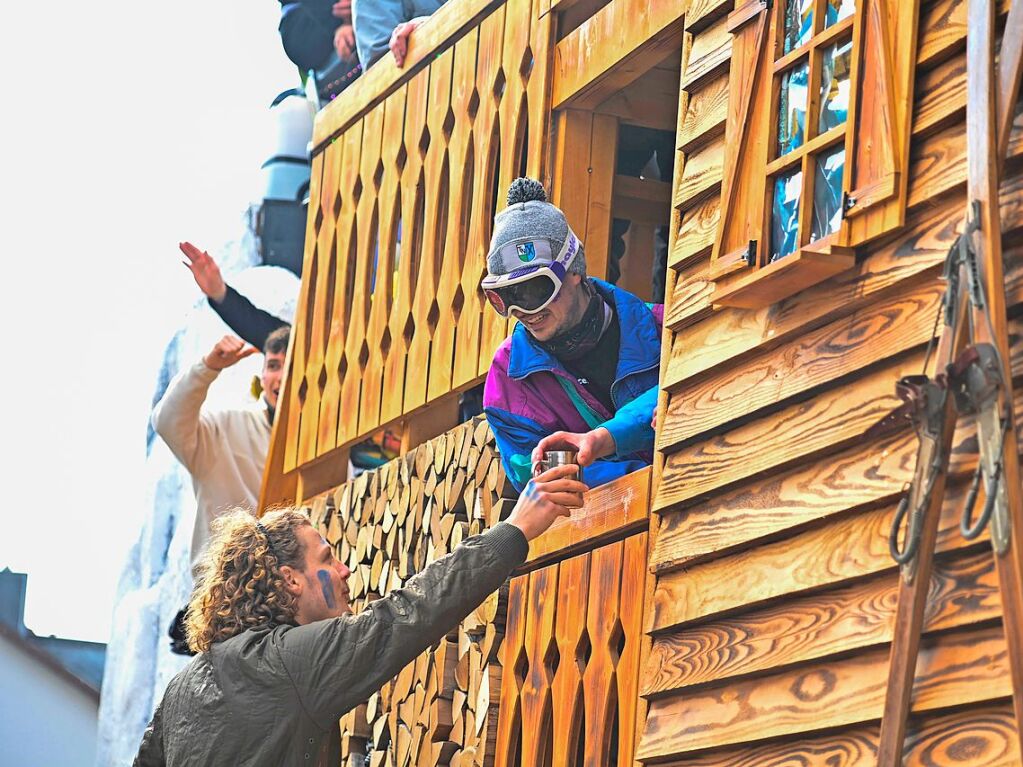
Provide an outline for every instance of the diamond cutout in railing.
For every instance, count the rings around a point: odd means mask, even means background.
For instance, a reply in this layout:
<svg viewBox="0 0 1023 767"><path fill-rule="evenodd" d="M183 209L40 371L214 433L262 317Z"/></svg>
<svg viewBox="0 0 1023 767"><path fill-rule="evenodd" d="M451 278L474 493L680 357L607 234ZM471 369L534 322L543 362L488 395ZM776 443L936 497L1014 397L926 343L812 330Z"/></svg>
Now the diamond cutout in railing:
<svg viewBox="0 0 1023 767"><path fill-rule="evenodd" d="M545 653L543 661L549 680L553 680L560 664L560 651L557 645L556 641L552 640Z"/></svg>
<svg viewBox="0 0 1023 767"><path fill-rule="evenodd" d="M470 121L474 121L480 106L480 99L478 90L474 87L472 92L468 101L466 112Z"/></svg>
<svg viewBox="0 0 1023 767"><path fill-rule="evenodd" d="M519 648L519 653L513 665L513 678L519 690L523 685L529 670L529 663L523 648Z"/></svg>
<svg viewBox="0 0 1023 767"><path fill-rule="evenodd" d="M493 88L494 97L499 102L504 94L506 86L506 79L503 68L500 68L497 73Z"/></svg>
<svg viewBox="0 0 1023 767"><path fill-rule="evenodd" d="M424 122L423 130L420 136L418 147L421 155L425 156L429 148L431 141L431 135L428 127Z"/></svg>
<svg viewBox="0 0 1023 767"><path fill-rule="evenodd" d="M436 328L440 313L439 304L435 298L431 303L431 305L427 317L427 326L429 329L431 337Z"/></svg>
<svg viewBox="0 0 1023 767"><path fill-rule="evenodd" d="M523 52L523 54L519 69L520 74L524 82L528 81L529 76L533 68L535 61L531 48L528 45Z"/></svg>
<svg viewBox="0 0 1023 767"><path fill-rule="evenodd" d="M357 176L354 183L352 191L352 196L354 204L357 206L363 191L363 184L361 176Z"/></svg>
<svg viewBox="0 0 1023 767"><path fill-rule="evenodd" d="M384 172L384 165L382 159L379 159L373 175L373 185L375 190L379 190Z"/></svg>
<svg viewBox="0 0 1023 767"><path fill-rule="evenodd" d="M609 637L609 641L608 645L611 652L613 662L616 666L624 651L626 644L626 637L624 629L620 619L616 619L614 627Z"/></svg>
<svg viewBox="0 0 1023 767"><path fill-rule="evenodd" d="M327 374L326 370L325 365L321 367L320 372L317 381L317 385L319 393L322 396L324 390L327 382Z"/></svg>
<svg viewBox="0 0 1023 767"><path fill-rule="evenodd" d="M360 372L364 371L368 362L369 354L369 347L368 343L364 338L359 354L358 361Z"/></svg>
<svg viewBox="0 0 1023 767"><path fill-rule="evenodd" d="M452 302L452 312L455 322L457 322L464 307L465 301L465 297L461 282L456 287Z"/></svg>
<svg viewBox="0 0 1023 767"><path fill-rule="evenodd" d="M455 114L449 105L442 124L442 130L445 140L449 140L453 131L455 123Z"/></svg>
<svg viewBox="0 0 1023 767"><path fill-rule="evenodd" d="M592 654L592 648L587 629L584 629L577 643L575 653L577 665L581 674L584 673Z"/></svg>
<svg viewBox="0 0 1023 767"><path fill-rule="evenodd" d="M415 320L411 313L409 313L403 329L403 337L406 345L410 344L414 336L416 325Z"/></svg>

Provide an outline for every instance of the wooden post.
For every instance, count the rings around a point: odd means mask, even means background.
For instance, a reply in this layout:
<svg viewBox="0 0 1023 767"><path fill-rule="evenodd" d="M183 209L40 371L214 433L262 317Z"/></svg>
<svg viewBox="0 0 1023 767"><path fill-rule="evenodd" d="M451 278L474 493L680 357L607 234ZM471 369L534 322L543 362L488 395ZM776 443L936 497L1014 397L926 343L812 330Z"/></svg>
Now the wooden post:
<svg viewBox="0 0 1023 767"><path fill-rule="evenodd" d="M996 150L1004 143L996 133L996 91L1011 93L1018 91L1018 74L1001 89L995 78L995 13L993 0L971 0L969 4L967 46L967 108L968 200L978 203L980 216L978 271L986 295L988 324L983 312L974 307L975 342L995 344L1005 365L1010 361L999 201L1000 170L1005 160ZM1012 394L1011 370L1006 370L1002 396L1011 422L1002 444L1002 481L1007 489L1010 544L996 559L1003 604L1003 623L1007 640L1017 732L1023 732L1023 540L1023 493L1020 486L1020 472Z"/></svg>
<svg viewBox="0 0 1023 767"><path fill-rule="evenodd" d="M995 343L1005 360L1009 360L1007 322L998 199L999 171L1005 158L1011 119L1019 84L1021 55L1019 42L1023 34L1023 4L1013 4L1002 49L1010 54L1002 61L997 88L1000 99L996 126L994 59L994 9L990 0L970 1L967 68L968 200L980 202L980 246L978 263L994 334L992 339L984 316L973 316L977 342ZM897 614L889 664L889 676L878 751L878 766L900 765L930 578L940 507L944 496L945 476L943 472L936 480L925 514L912 578L901 580ZM1009 651L1017 731L1023 731L1023 595L1023 564L1019 537L1023 530L1018 451L1014 425L1010 425L1003 447L1003 481L1007 482L1012 532L1009 551L996 558L1002 593L1004 622ZM966 344L965 295L957 316L956 337L944 332L936 359L953 359ZM955 428L951 395L945 405L945 427L937 448L948 454ZM1005 402L1012 403L1011 371L1007 371Z"/></svg>

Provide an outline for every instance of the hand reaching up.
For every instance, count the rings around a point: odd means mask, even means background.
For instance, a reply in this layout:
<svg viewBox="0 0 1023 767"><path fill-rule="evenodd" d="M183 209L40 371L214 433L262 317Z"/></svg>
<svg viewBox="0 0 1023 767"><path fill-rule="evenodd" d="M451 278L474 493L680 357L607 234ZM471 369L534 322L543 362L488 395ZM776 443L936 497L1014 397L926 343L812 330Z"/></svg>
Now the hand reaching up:
<svg viewBox="0 0 1023 767"><path fill-rule="evenodd" d="M208 253L188 242L179 243L179 248L188 260L182 262L191 272L195 281L205 295L212 300L219 303L225 298L227 286L216 263Z"/></svg>
<svg viewBox="0 0 1023 767"><path fill-rule="evenodd" d="M214 370L222 370L235 364L242 359L258 352L258 349L231 335L225 335L204 358L205 365Z"/></svg>

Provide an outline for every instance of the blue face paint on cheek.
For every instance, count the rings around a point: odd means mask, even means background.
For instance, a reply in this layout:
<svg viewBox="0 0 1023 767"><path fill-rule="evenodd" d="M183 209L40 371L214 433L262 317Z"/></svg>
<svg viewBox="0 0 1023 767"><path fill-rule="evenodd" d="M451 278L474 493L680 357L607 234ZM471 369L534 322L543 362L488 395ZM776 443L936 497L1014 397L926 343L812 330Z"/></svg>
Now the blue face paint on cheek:
<svg viewBox="0 0 1023 767"><path fill-rule="evenodd" d="M321 589L326 605L329 609L336 609L336 604L333 593L333 588L329 572L322 569L317 571L317 576L321 585Z"/></svg>

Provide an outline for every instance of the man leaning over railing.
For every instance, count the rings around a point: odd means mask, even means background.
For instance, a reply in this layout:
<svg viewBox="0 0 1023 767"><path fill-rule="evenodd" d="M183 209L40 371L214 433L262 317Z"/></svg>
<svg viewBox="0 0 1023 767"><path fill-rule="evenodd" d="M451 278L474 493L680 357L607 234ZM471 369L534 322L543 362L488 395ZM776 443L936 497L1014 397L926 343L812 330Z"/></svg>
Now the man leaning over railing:
<svg viewBox="0 0 1023 767"><path fill-rule="evenodd" d="M510 337L498 347L484 389L484 409L498 443L505 471L518 490L530 479L533 450L547 437L560 432L590 434L579 464L591 464L584 477L588 486L597 486L650 464L652 457L654 433L650 423L656 406L663 305L651 305L604 281L587 276L583 246L573 232L561 210L548 202L542 184L532 179L517 179L508 191L508 207L496 216L482 288L495 311L519 320Z"/></svg>

